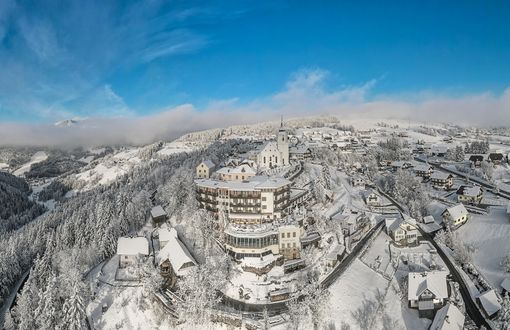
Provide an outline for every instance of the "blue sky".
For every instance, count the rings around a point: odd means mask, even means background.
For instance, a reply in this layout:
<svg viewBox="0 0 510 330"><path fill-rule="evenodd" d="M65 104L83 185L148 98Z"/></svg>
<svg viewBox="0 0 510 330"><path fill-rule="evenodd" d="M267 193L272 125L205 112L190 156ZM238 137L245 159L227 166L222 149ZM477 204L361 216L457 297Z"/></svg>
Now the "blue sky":
<svg viewBox="0 0 510 330"><path fill-rule="evenodd" d="M347 101L358 103L384 99L411 102L417 99L458 98L489 94L498 100L510 85L510 3L505 1L337 1L326 2L284 1L251 2L237 1L206 2L178 1L25 1L1 0L0 5L0 121L41 123L76 117L137 117L157 114L184 105L191 105L195 111L250 109L269 109L281 100L280 95L292 105L296 84L303 84L313 92L307 96L315 99L348 91ZM310 101L307 112L313 113L316 104ZM347 97L341 96L340 103L345 102Z"/></svg>

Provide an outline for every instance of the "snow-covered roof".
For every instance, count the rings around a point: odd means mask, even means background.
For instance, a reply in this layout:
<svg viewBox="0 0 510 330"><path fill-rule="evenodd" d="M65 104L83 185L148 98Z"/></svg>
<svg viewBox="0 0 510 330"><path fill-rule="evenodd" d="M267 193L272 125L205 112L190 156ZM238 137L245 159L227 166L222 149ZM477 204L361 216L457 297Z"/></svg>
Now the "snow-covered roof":
<svg viewBox="0 0 510 330"><path fill-rule="evenodd" d="M419 164L414 167L414 170L418 172L423 171L423 172L425 171L429 171L432 167L431 165L425 164Z"/></svg>
<svg viewBox="0 0 510 330"><path fill-rule="evenodd" d="M448 292L446 278L449 272L443 271L434 271L430 272L412 272L408 274L408 300L418 300L419 296L426 290L427 290L434 294L437 299L443 299L448 298Z"/></svg>
<svg viewBox="0 0 510 330"><path fill-rule="evenodd" d="M266 188L274 188L274 189L286 186L291 184L292 182L286 179L279 177L257 176L252 176L246 181L241 182L239 181L226 181L211 179L199 179L195 180L195 183L200 186L214 189L219 188L241 191L249 191L258 190Z"/></svg>
<svg viewBox="0 0 510 330"><path fill-rule="evenodd" d="M431 147L431 151L434 153L446 153L448 151L448 147L444 145L435 145Z"/></svg>
<svg viewBox="0 0 510 330"><path fill-rule="evenodd" d="M414 227L416 226L416 220L404 214L404 218L403 219L399 217L391 218L386 218L385 220L385 224L388 232L393 232L397 229L402 225L404 224L408 224ZM406 227L402 227L407 231Z"/></svg>
<svg viewBox="0 0 510 330"><path fill-rule="evenodd" d="M452 219L458 219L466 215L468 215L468 211L467 210L463 204L459 204L452 207L446 209L443 213L443 214L447 212L449 213Z"/></svg>
<svg viewBox="0 0 510 330"><path fill-rule="evenodd" d="M439 171L434 171L431 176L431 179L440 180L446 180L452 175L448 173Z"/></svg>
<svg viewBox="0 0 510 330"><path fill-rule="evenodd" d="M464 327L465 315L454 305L449 303L445 305L445 306L438 310L431 325L430 330L462 330Z"/></svg>
<svg viewBox="0 0 510 330"><path fill-rule="evenodd" d="M476 197L480 194L482 193L482 188L479 186L466 186L462 185L464 186L460 186L456 193L456 194L461 195L472 197Z"/></svg>
<svg viewBox="0 0 510 330"><path fill-rule="evenodd" d="M501 307L494 289L485 292L478 296L478 298L488 316L491 316L497 312L501 309Z"/></svg>
<svg viewBox="0 0 510 330"><path fill-rule="evenodd" d="M175 229L171 228L169 232L170 234L170 238L167 244L159 251L158 256L158 263L159 265L166 260L169 260L175 273L179 276L184 275L187 271L188 266L198 265L184 244L179 240L178 235Z"/></svg>
<svg viewBox="0 0 510 330"><path fill-rule="evenodd" d="M397 221L400 219L394 218L386 218L385 221L385 225L388 231L392 231L397 228L400 224L400 221Z"/></svg>
<svg viewBox="0 0 510 330"><path fill-rule="evenodd" d="M423 219L423 221L425 224L434 223L435 221L433 216L429 215L430 216L425 216Z"/></svg>
<svg viewBox="0 0 510 330"><path fill-rule="evenodd" d="M216 165L210 160L205 160L200 164L203 164L210 169L215 167Z"/></svg>
<svg viewBox="0 0 510 330"><path fill-rule="evenodd" d="M501 284L501 287L508 292L510 292L510 277L509 279L508 277L504 279Z"/></svg>
<svg viewBox="0 0 510 330"><path fill-rule="evenodd" d="M163 209L161 205L157 205L151 209L151 217L153 218L157 218L162 216L166 216L167 214L165 210Z"/></svg>
<svg viewBox="0 0 510 330"><path fill-rule="evenodd" d="M137 255L139 254L147 256L149 253L149 247L147 239L144 237L135 237L133 238L123 237L118 238L117 251L117 255Z"/></svg>
<svg viewBox="0 0 510 330"><path fill-rule="evenodd" d="M215 172L221 174L250 174L255 175L257 171L253 169L250 165L246 164L242 164L235 167L224 167Z"/></svg>
<svg viewBox="0 0 510 330"><path fill-rule="evenodd" d="M158 229L158 234L160 243L161 242L168 242L171 238L172 234L170 230L166 227L163 227Z"/></svg>
<svg viewBox="0 0 510 330"><path fill-rule="evenodd" d="M310 149L305 145L301 145L294 147L290 147L289 149L289 153L292 154L305 154L310 152Z"/></svg>

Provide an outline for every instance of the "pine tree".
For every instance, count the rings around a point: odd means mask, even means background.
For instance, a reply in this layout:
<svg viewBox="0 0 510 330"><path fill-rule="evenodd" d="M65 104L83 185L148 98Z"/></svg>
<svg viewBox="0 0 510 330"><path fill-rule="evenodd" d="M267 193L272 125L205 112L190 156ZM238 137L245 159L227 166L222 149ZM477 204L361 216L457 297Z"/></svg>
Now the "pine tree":
<svg viewBox="0 0 510 330"><path fill-rule="evenodd" d="M36 310L37 319L37 324L40 329L56 329L61 321L61 310L60 299L58 289L58 279L55 274L51 274L46 287L44 291L39 295L39 304Z"/></svg>
<svg viewBox="0 0 510 330"><path fill-rule="evenodd" d="M70 293L70 297L66 299L63 305L62 314L63 318L62 320L62 324L65 325L65 329L72 330L80 330L85 328L85 322L86 316L84 304L83 293L84 290L80 281L75 281Z"/></svg>
<svg viewBox="0 0 510 330"><path fill-rule="evenodd" d="M36 322L37 316L36 312L35 312L39 302L39 296L40 294L38 289L34 283L34 279L31 275L24 285L20 295L18 295L17 300L17 304L14 310L14 316L18 325L17 329L24 330L31 330L37 328Z"/></svg>

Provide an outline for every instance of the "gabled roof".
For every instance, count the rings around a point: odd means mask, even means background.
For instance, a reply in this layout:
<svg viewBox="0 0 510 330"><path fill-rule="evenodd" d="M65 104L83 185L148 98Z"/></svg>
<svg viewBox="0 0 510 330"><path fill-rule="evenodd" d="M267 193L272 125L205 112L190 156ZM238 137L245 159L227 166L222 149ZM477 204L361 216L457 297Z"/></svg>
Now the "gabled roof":
<svg viewBox="0 0 510 330"><path fill-rule="evenodd" d="M442 214L443 215L447 212L449 213L452 218L452 219L456 219L460 218L465 215L467 215L469 214L467 210L463 204L459 204L452 207L446 209Z"/></svg>
<svg viewBox="0 0 510 330"><path fill-rule="evenodd" d="M504 279L501 284L501 287L508 292L510 292L510 277L509 279L508 277Z"/></svg>
<svg viewBox="0 0 510 330"><path fill-rule="evenodd" d="M504 157L505 156L501 153L490 153L488 157L488 159L493 160L491 161L498 160L502 160Z"/></svg>
<svg viewBox="0 0 510 330"><path fill-rule="evenodd" d="M167 214L165 210L163 209L161 205L157 205L151 209L151 217L154 218L160 217L162 216L166 216Z"/></svg>
<svg viewBox="0 0 510 330"><path fill-rule="evenodd" d="M475 162L479 162L483 161L484 157L483 155L471 155L469 159L470 161Z"/></svg>
<svg viewBox="0 0 510 330"><path fill-rule="evenodd" d="M449 303L437 311L431 326L429 330L462 330L464 327L465 315L455 306Z"/></svg>
<svg viewBox="0 0 510 330"><path fill-rule="evenodd" d="M200 164L203 164L209 168L210 169L215 167L216 165L210 160L205 160Z"/></svg>
<svg viewBox="0 0 510 330"><path fill-rule="evenodd" d="M434 168L431 165L427 164L418 164L420 165L416 165L414 168L415 171L428 171Z"/></svg>
<svg viewBox="0 0 510 330"><path fill-rule="evenodd" d="M175 273L179 276L186 274L187 268L186 270L188 264L198 265L186 247L179 239L176 230L172 227L169 232L170 232L170 238L167 244L159 251L158 256L158 264L161 265L165 260L169 260Z"/></svg>
<svg viewBox="0 0 510 330"><path fill-rule="evenodd" d="M408 300L418 300L419 296L426 290L430 291L437 299L443 299L448 298L448 291L446 279L448 272L444 271L433 271L431 272L424 272L422 273L412 272L408 274Z"/></svg>
<svg viewBox="0 0 510 330"><path fill-rule="evenodd" d="M312 152L308 149L310 148L305 145L298 145L300 146L290 147L289 149L289 153L292 154L304 154Z"/></svg>
<svg viewBox="0 0 510 330"><path fill-rule="evenodd" d="M431 176L431 179L442 180L446 180L450 177L452 177L453 176L449 173L438 171L434 171Z"/></svg>
<svg viewBox="0 0 510 330"><path fill-rule="evenodd" d="M457 195L462 195L472 197L476 197L480 194L482 193L482 188L479 186L467 186L463 185L459 187L459 188L456 192Z"/></svg>
<svg viewBox="0 0 510 330"><path fill-rule="evenodd" d="M135 237L133 238L125 237L118 238L117 251L117 255L138 255L138 254L147 256L149 253L149 247L147 239L144 237Z"/></svg>
<svg viewBox="0 0 510 330"><path fill-rule="evenodd" d="M158 230L159 241L162 242L168 242L171 238L172 234L169 229L166 226L159 229Z"/></svg>
<svg viewBox="0 0 510 330"><path fill-rule="evenodd" d="M235 167L224 167L215 172L221 174L250 174L254 175L256 174L256 170L251 167L250 165L246 164L242 164Z"/></svg>
<svg viewBox="0 0 510 330"><path fill-rule="evenodd" d="M494 289L485 292L480 295L479 294L478 300L479 299L482 306L488 316L491 316L497 312L501 309L501 307Z"/></svg>

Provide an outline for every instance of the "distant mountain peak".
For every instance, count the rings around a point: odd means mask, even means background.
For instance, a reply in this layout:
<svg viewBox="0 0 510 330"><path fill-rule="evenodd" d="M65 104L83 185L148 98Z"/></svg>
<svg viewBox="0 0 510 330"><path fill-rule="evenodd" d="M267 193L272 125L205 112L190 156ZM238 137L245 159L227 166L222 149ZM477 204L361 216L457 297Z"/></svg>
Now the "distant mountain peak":
<svg viewBox="0 0 510 330"><path fill-rule="evenodd" d="M54 124L55 126L60 127L69 127L77 125L79 122L79 120L77 119L68 119L60 121L59 121Z"/></svg>

